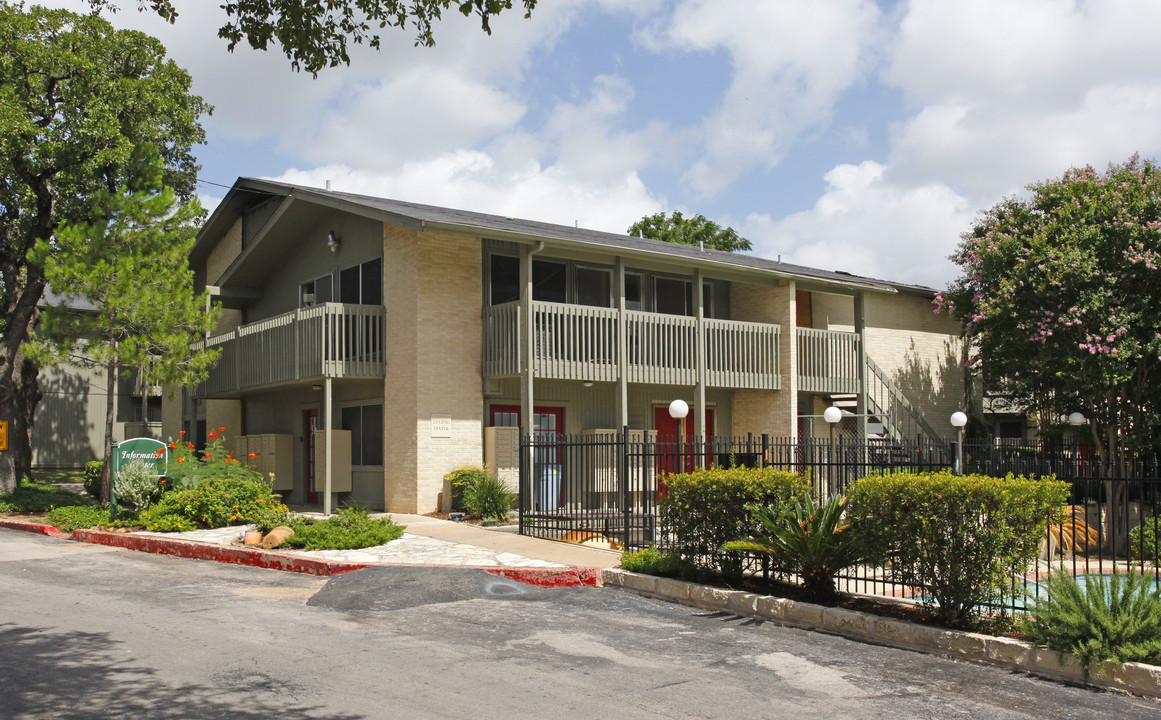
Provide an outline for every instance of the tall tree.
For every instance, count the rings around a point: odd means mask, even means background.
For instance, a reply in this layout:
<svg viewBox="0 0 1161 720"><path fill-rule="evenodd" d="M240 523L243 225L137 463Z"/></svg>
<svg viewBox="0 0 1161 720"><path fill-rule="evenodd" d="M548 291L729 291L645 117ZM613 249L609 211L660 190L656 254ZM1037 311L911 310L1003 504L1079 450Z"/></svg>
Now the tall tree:
<svg viewBox="0 0 1161 720"><path fill-rule="evenodd" d="M8 491L31 469L31 426L39 397L36 366L27 360L22 347L36 318L45 287L44 266L28 254L38 241L48 241L63 222L81 223L95 219L92 197L125 186L135 148L145 143L157 148L165 168L163 182L182 198L193 197L197 168L190 148L205 139L198 117L210 110L201 98L190 94L190 75L167 59L159 41L136 31L116 31L103 19L62 11L0 2L0 308L0 419L11 420L11 452L0 453L0 492Z"/></svg>
<svg viewBox="0 0 1161 720"><path fill-rule="evenodd" d="M699 214L691 218L685 218L680 211L675 211L670 215L659 213L645 216L626 231L632 236L696 246L701 245L708 248L730 252L751 250L752 246L749 240L739 236L737 232L730 227L723 228Z"/></svg>
<svg viewBox="0 0 1161 720"><path fill-rule="evenodd" d="M254 49L266 50L271 42L279 44L294 69L316 74L324 68L349 64L348 41L378 49L381 40L376 30L388 27L403 28L410 22L417 31L416 46L434 46L433 23L438 21L445 10L453 9L466 16L476 15L480 18L482 29L491 34L490 19L513 7L513 0L334 0L306 2L302 0L232 0L221 5L229 20L218 30L218 36L229 41L228 48L231 52L243 39ZM150 9L172 24L179 16L171 0L137 0L139 10ZM95 14L106 8L116 11L115 0L88 0ZM529 18L538 0L522 0L525 18Z"/></svg>
<svg viewBox="0 0 1161 720"><path fill-rule="evenodd" d="M1029 197L1005 199L981 215L951 258L965 271L938 299L963 323L972 347L968 362L971 371L983 378L984 386L1039 414L1043 427L1079 410L1090 420L1091 438L1113 472L1157 442L1161 409L1161 185L1161 167L1135 156L1100 173L1090 167L1069 169L1061 178L1029 185Z"/></svg>
<svg viewBox="0 0 1161 720"><path fill-rule="evenodd" d="M96 221L62 225L51 241L39 240L31 256L43 268L46 280L61 298L61 303L45 307L27 350L30 358L40 366L65 364L102 370L106 383L105 449L101 499L108 502L110 486L110 459L118 369L126 366L140 369L142 385L191 385L203 379L217 358L218 350L191 350L191 345L212 329L217 313L207 311L206 295L195 296L187 258L197 232L192 224L202 212L197 200L180 205L172 189L162 186L162 166L148 147L140 172L134 173L130 183L113 192L101 191L92 203L102 217ZM78 299L93 309L76 310Z"/></svg>

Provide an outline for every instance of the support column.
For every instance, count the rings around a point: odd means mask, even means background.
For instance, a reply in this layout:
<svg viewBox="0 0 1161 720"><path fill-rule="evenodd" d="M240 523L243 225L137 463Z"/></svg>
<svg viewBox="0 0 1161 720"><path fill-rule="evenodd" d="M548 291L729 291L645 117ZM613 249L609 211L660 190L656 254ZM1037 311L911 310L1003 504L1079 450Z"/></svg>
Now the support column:
<svg viewBox="0 0 1161 720"><path fill-rule="evenodd" d="M332 430L333 412L332 408L333 402L333 379L327 376L324 383L324 431L325 439L323 515L330 516L332 509L332 463L333 443Z"/></svg>
<svg viewBox="0 0 1161 720"><path fill-rule="evenodd" d="M704 295L704 278L699 267L694 273L694 299L696 308L695 345L696 380L694 410L695 414L695 442L702 443L697 454L697 467L705 467L706 416L706 339L704 319L705 300Z"/></svg>
<svg viewBox="0 0 1161 720"><path fill-rule="evenodd" d="M520 295L522 350L521 364L521 411L523 432L531 438L533 432L534 384L535 334L533 307L533 294L532 249L527 246L521 246L520 265Z"/></svg>
<svg viewBox="0 0 1161 720"><path fill-rule="evenodd" d="M867 393L868 387L867 341L866 334L865 301L864 292L859 291L855 294L853 307L854 329L859 339L858 390L856 404L858 442L865 447L867 435L867 415L869 406Z"/></svg>
<svg viewBox="0 0 1161 720"><path fill-rule="evenodd" d="M617 257L615 263L614 281L615 287L614 305L617 310L617 352L618 374L616 398L618 417L618 428L624 428L629 425L629 419L627 385L628 352L627 343L628 339L625 288L625 267L623 258Z"/></svg>

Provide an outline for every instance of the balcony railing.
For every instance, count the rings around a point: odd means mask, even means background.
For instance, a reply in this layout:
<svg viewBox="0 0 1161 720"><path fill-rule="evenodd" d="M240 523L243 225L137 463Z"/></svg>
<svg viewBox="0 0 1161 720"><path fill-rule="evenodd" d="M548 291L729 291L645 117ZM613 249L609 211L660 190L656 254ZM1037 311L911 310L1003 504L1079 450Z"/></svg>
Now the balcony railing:
<svg viewBox="0 0 1161 720"><path fill-rule="evenodd" d="M200 397L213 397L245 390L322 378L375 378L384 376L385 307L379 306L327 303L297 310L239 327L232 331L210 337L198 346L219 347L222 352L218 364L194 393Z"/></svg>
<svg viewBox="0 0 1161 720"><path fill-rule="evenodd" d="M798 328L797 333L798 389L805 392L850 393L859 393L859 382L862 369L858 333L848 332Z"/></svg>
<svg viewBox="0 0 1161 720"><path fill-rule="evenodd" d="M620 312L612 309L534 301L532 325L534 375L540 378L591 381L614 381L618 379ZM633 311L625 311L626 381L640 383L694 385L697 380L697 318ZM778 343L780 338L780 326L706 318L704 324L706 343L706 383L714 387L776 389L780 387ZM523 343L520 303L509 303L483 308L484 342L483 370L487 377L511 377L520 374Z"/></svg>

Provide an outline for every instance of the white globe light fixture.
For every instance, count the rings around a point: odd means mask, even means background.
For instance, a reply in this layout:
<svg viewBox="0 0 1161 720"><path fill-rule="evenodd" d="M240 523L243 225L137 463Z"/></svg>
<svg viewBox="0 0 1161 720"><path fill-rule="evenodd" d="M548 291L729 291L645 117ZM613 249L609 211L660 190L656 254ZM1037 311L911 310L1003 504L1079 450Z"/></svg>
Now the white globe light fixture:
<svg viewBox="0 0 1161 720"><path fill-rule="evenodd" d="M1074 427L1079 427L1085 424L1087 420L1085 416L1080 411L1073 411L1068 417L1068 422Z"/></svg>
<svg viewBox="0 0 1161 720"><path fill-rule="evenodd" d="M823 417L826 422L832 425L840 421L842 417L842 412L840 408L834 406L830 406L824 410Z"/></svg>
<svg viewBox="0 0 1161 720"><path fill-rule="evenodd" d="M956 455L954 473L957 475L963 475L963 440L964 428L968 421L967 415L961 411L956 411L951 415L950 420L951 425L957 429L958 436L958 440L956 444Z"/></svg>
<svg viewBox="0 0 1161 720"><path fill-rule="evenodd" d="M671 417L678 420L684 419L689 414L689 406L683 399L676 399L670 403L668 410Z"/></svg>

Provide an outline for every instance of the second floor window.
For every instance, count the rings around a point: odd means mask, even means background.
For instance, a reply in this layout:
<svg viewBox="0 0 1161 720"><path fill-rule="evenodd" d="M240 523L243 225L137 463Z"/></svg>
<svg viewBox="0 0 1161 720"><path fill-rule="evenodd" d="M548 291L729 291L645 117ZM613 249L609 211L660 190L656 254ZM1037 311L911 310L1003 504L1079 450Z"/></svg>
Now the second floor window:
<svg viewBox="0 0 1161 720"><path fill-rule="evenodd" d="M313 280L300 284L300 307L304 308L332 301L334 300L333 287L333 275L329 274Z"/></svg>
<svg viewBox="0 0 1161 720"><path fill-rule="evenodd" d="M339 302L350 304L383 305L382 284L382 260L378 258L340 271L339 285L340 289Z"/></svg>

